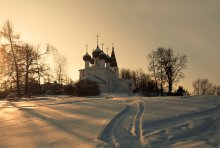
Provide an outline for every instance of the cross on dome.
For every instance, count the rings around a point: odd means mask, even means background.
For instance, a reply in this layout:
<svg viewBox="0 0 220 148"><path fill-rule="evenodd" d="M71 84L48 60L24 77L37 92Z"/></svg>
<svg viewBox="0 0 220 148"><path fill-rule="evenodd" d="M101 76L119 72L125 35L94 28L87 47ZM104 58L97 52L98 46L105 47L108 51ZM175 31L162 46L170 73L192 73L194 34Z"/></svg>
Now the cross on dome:
<svg viewBox="0 0 220 148"><path fill-rule="evenodd" d="M109 47L108 46L106 47L107 51L107 55L108 55L108 51Z"/></svg>
<svg viewBox="0 0 220 148"><path fill-rule="evenodd" d="M85 48L86 46L86 51L88 54L88 45L86 44Z"/></svg>
<svg viewBox="0 0 220 148"><path fill-rule="evenodd" d="M103 46L104 48L104 43L100 44L102 45L102 51L104 49Z"/></svg>
<svg viewBox="0 0 220 148"><path fill-rule="evenodd" d="M99 38L100 38L99 34L96 35L97 40L97 44L98 46Z"/></svg>

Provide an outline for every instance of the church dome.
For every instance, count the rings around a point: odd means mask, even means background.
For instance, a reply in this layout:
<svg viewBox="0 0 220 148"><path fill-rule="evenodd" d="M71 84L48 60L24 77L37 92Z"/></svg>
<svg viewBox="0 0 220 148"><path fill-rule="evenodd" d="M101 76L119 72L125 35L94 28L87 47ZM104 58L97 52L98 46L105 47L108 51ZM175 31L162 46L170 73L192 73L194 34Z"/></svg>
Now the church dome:
<svg viewBox="0 0 220 148"><path fill-rule="evenodd" d="M93 58L95 58L99 57L99 55L102 51L100 49L98 45L97 44L97 48L92 52Z"/></svg>
<svg viewBox="0 0 220 148"><path fill-rule="evenodd" d="M103 51L99 54L99 59L104 59L105 60L107 56L106 55Z"/></svg>
<svg viewBox="0 0 220 148"><path fill-rule="evenodd" d="M86 53L83 57L83 60L86 61L90 61L91 59L91 57L88 53L87 51Z"/></svg>
<svg viewBox="0 0 220 148"><path fill-rule="evenodd" d="M94 62L94 58L91 58L90 63L90 64L94 64L95 60Z"/></svg>
<svg viewBox="0 0 220 148"><path fill-rule="evenodd" d="M111 63L111 59L112 60L110 56L108 55L106 55L105 63L106 62L107 63Z"/></svg>

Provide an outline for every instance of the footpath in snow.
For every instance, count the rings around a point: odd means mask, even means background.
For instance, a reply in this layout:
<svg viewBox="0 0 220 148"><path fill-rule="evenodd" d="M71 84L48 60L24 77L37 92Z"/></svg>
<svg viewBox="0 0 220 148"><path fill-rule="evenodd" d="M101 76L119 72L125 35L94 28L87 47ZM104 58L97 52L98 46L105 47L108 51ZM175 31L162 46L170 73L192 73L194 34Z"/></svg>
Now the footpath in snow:
<svg viewBox="0 0 220 148"><path fill-rule="evenodd" d="M111 121L105 128L99 138L100 140L104 141L110 145L112 147L142 147L142 140L141 142L142 136L142 131L141 133L142 127L142 122L141 118L144 110L144 102L140 100L136 101L133 101L124 108L118 115L114 117Z"/></svg>

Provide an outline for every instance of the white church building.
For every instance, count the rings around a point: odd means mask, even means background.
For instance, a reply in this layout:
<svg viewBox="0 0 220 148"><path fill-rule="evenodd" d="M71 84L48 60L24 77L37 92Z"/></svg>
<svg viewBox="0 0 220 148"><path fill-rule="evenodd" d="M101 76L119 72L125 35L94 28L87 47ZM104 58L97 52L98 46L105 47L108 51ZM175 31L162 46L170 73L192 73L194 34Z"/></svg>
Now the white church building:
<svg viewBox="0 0 220 148"><path fill-rule="evenodd" d="M108 56L110 55L104 53L103 48L102 51L99 47L98 42L98 36L97 39L97 45L96 49L92 51L92 55L90 57L90 55L86 50L86 54L83 57L84 63L85 61L85 65L84 69L79 69L80 75L79 79L81 80L86 79L97 82L99 84L101 93L113 92L120 93L130 93L132 92L134 88L134 84L132 80L127 80L119 78L119 69L117 64L117 60L115 54L114 47L112 47L111 56Z"/></svg>

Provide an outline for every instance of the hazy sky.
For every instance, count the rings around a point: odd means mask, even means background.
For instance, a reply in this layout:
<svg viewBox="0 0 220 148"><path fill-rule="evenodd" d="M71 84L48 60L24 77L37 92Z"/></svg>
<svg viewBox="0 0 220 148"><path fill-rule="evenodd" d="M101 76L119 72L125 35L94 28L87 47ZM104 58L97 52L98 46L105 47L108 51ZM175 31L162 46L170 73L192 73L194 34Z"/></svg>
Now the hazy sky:
<svg viewBox="0 0 220 148"><path fill-rule="evenodd" d="M162 46L173 48L175 51L188 56L188 67L185 71L185 79L180 83L188 89L192 89L192 81L198 78L207 78L214 83L220 85L220 80L219 76L220 70L220 27L220 0L0 0L0 25L8 18L13 24L15 30L21 33L22 38L32 43L44 45L48 42L59 49L60 53L67 57L68 61L68 71L70 75L74 80L78 79L79 74L78 69L85 67L82 58L85 52L85 45L89 44L89 52L96 47L96 39L95 37L97 33L101 36L99 41L104 43L104 48L111 46L114 41L116 55L119 67L134 69L141 68L148 73L148 66L147 55L152 50Z"/></svg>

